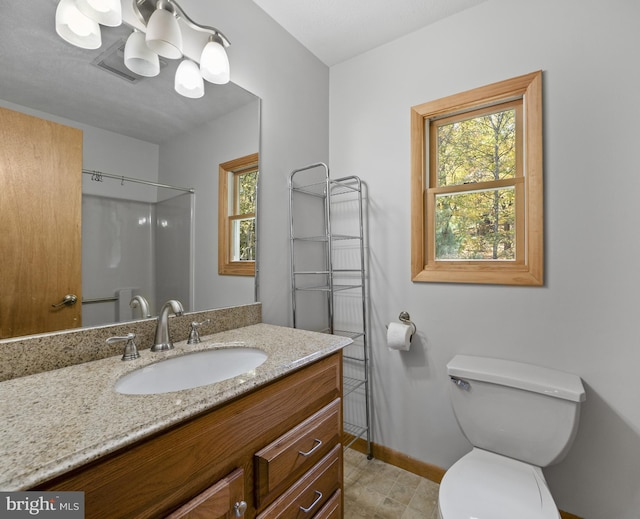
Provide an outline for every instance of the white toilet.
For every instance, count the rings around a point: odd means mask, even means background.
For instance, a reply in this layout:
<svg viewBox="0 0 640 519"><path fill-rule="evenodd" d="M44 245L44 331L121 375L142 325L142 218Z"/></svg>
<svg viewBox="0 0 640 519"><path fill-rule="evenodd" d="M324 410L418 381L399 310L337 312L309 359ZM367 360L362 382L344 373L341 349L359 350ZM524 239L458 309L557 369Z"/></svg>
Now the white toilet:
<svg viewBox="0 0 640 519"><path fill-rule="evenodd" d="M580 404L586 397L580 377L571 374L537 366L499 359L458 355L447 364L447 371L452 381L450 394L453 410L463 433L473 446L473 450L455 463L446 473L440 485L439 498L439 519L559 519L560 515L548 488L541 468L560 461L566 454L574 439L579 420Z"/></svg>

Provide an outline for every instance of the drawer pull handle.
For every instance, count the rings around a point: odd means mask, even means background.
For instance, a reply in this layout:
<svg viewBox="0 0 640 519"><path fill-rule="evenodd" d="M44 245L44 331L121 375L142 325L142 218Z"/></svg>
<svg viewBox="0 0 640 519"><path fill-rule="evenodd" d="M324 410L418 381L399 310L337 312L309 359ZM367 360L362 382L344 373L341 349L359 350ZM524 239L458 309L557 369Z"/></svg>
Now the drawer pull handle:
<svg viewBox="0 0 640 519"><path fill-rule="evenodd" d="M244 500L239 502L234 503L234 517L243 517L247 509L247 504Z"/></svg>
<svg viewBox="0 0 640 519"><path fill-rule="evenodd" d="M315 451L321 446L323 442L319 439L314 439L315 444L310 450L305 452L299 450L299 454L306 457L310 455Z"/></svg>
<svg viewBox="0 0 640 519"><path fill-rule="evenodd" d="M307 513L311 511L320 501L323 497L322 493L316 490L315 493L318 496L311 505L307 508L305 508L301 506L299 507L302 512Z"/></svg>

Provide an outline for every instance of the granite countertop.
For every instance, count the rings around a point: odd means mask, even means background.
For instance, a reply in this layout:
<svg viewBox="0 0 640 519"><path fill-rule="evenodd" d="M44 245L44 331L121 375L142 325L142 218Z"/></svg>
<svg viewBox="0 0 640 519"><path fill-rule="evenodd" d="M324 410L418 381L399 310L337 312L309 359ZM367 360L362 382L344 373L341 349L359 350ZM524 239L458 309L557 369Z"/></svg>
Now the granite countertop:
<svg viewBox="0 0 640 519"><path fill-rule="evenodd" d="M199 345L187 345L185 341L175 343L175 350L155 353L143 349L140 359L122 362L121 355L0 382L0 442L3 452L0 458L0 491L25 490L137 441L268 383L290 372L338 351L351 342L348 338L265 324L256 324L203 337ZM195 351L235 346L242 346L263 349L269 356L265 362L250 373L202 387L155 395L125 395L115 392L114 383L124 374L163 359Z"/></svg>

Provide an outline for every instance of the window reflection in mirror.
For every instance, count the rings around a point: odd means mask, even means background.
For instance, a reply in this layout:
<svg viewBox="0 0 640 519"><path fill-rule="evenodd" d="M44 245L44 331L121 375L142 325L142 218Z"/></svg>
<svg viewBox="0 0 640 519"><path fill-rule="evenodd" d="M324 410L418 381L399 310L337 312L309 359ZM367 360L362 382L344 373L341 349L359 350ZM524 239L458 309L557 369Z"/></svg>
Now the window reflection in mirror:
<svg viewBox="0 0 640 519"><path fill-rule="evenodd" d="M219 175L218 250L218 274L223 275L230 275L251 276L255 275L255 245L256 241L255 228L257 197L258 167L258 154L256 153L226 162L219 165Z"/></svg>

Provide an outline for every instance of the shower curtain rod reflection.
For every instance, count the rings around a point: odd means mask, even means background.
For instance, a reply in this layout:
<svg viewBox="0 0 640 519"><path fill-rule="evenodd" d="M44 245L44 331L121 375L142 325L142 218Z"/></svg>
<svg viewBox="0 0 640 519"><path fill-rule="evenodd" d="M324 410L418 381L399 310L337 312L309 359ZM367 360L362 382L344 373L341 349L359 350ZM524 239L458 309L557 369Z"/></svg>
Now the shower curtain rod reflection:
<svg viewBox="0 0 640 519"><path fill-rule="evenodd" d="M153 182L120 175L109 174L94 170L87 170L83 169L82 174L92 175L92 180L101 181L103 177L120 180L122 185L126 182L138 183L155 187L171 189L191 193L195 193L195 188L186 188Z"/></svg>

